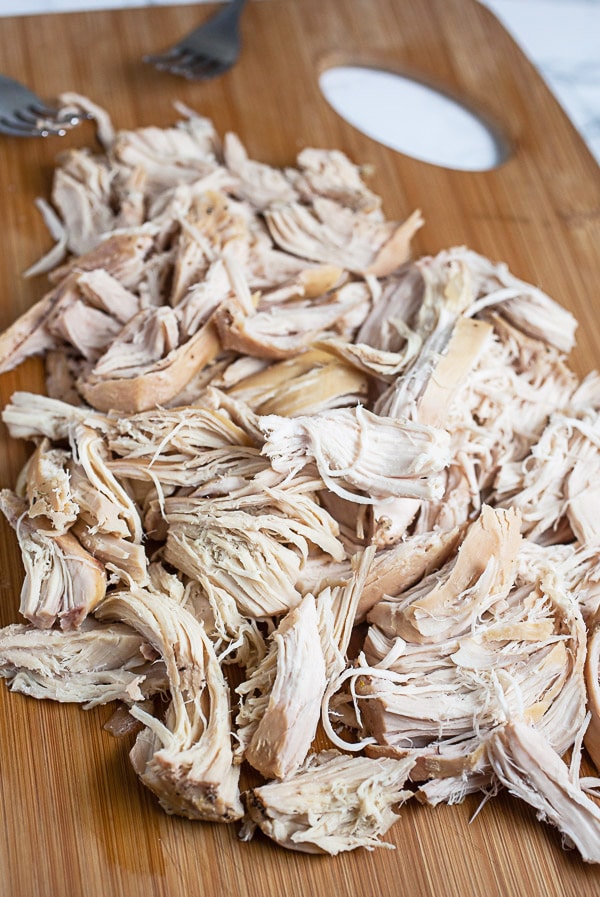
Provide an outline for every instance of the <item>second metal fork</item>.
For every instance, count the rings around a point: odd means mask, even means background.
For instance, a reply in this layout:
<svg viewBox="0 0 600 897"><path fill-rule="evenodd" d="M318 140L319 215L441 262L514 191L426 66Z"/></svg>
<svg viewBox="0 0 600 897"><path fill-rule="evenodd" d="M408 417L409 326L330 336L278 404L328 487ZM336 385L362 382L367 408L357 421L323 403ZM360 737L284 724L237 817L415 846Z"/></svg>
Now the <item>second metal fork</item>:
<svg viewBox="0 0 600 897"><path fill-rule="evenodd" d="M144 56L144 61L153 64L160 70L183 76L191 80L201 80L213 78L223 73L232 67L239 57L241 46L239 31L239 21L246 0L229 0L226 6L207 22L201 25L163 54Z"/></svg>

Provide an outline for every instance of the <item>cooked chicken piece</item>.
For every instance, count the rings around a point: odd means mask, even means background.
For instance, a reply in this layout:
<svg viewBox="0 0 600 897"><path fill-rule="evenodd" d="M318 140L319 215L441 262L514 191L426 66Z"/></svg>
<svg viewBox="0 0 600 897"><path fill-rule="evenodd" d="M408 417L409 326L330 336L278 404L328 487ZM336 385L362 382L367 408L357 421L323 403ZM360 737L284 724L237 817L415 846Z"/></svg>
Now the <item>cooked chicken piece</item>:
<svg viewBox="0 0 600 897"><path fill-rule="evenodd" d="M72 149L64 155L60 167L55 169L52 190L52 201L62 220L67 236L66 249L77 256L94 249L105 234L113 229L114 223L114 213L111 206L111 190L113 174L105 159L99 156L95 156L85 150Z"/></svg>
<svg viewBox="0 0 600 897"><path fill-rule="evenodd" d="M244 758L266 778L285 778L297 770L306 758L315 735L321 712L321 701L326 687L325 662L321 646L315 598L307 594L296 607L287 613L271 636L269 650L263 661L247 680L236 689L241 698L241 706L236 719L237 735Z"/></svg>
<svg viewBox="0 0 600 897"><path fill-rule="evenodd" d="M146 727L138 736L130 755L133 767L144 784L157 796L162 807L169 813L216 822L231 822L244 815L238 791L239 767L233 764L229 699L229 691L213 647L202 626L185 608L167 596L140 589L112 593L97 611L97 616L104 621L121 621L136 629L163 659L168 677L171 700L163 722L134 704L129 712Z"/></svg>
<svg viewBox="0 0 600 897"><path fill-rule="evenodd" d="M164 667L148 643L135 631L120 623L105 624L88 617L77 631L43 630L23 624L13 624L0 630L0 675L5 678L10 689L39 699L82 703L85 709L117 700L130 704L167 689L168 683Z"/></svg>
<svg viewBox="0 0 600 897"><path fill-rule="evenodd" d="M454 288L459 287L456 297L462 292L465 303L462 309L470 315L499 315L522 332L564 352L572 350L577 323L572 314L562 307L539 289L515 277L504 263L498 264L462 246L440 251L436 256L420 258L417 264L434 294L444 289L444 283L454 281ZM420 313L427 308L426 298Z"/></svg>
<svg viewBox="0 0 600 897"><path fill-rule="evenodd" d="M133 582L144 586L147 581L147 558L144 546L109 532L103 532L95 528L94 521L83 513L70 530L91 555L104 566L106 570L116 575L127 584Z"/></svg>
<svg viewBox="0 0 600 897"><path fill-rule="evenodd" d="M320 486L320 479L313 477L298 477L291 483L282 483L283 478L267 465L249 465L244 469L234 463L231 468L218 466L213 468L214 476L205 480L195 489L171 490L160 503L164 520L174 525L184 524L192 527L214 515L225 515L242 511L254 516L271 515L274 519L275 532L282 529L276 518L280 517L285 520L284 527L291 527L288 534L295 532L298 538L292 538L301 548L301 555L306 558L309 542L311 549L317 545L332 556L342 557L344 550L338 539L338 528L336 522L316 501L315 492Z"/></svg>
<svg viewBox="0 0 600 897"><path fill-rule="evenodd" d="M321 719L324 732L334 744L336 739L333 727L343 720L346 701L337 696L339 678L351 663L349 649L358 615L358 608L365 585L375 554L375 546L370 546L353 556L348 570L341 571L336 583L330 574L330 582L321 586L316 599L319 621L318 625L325 662L327 686L321 705Z"/></svg>
<svg viewBox="0 0 600 897"><path fill-rule="evenodd" d="M404 359L404 366L417 356L422 343L422 338L415 328L418 314L424 299L426 283L421 269L415 262L409 262L382 282L380 291L368 315L356 334L355 343L368 346L386 352L396 353Z"/></svg>
<svg viewBox="0 0 600 897"><path fill-rule="evenodd" d="M302 563L302 551L307 552L306 540L294 529L294 522L272 515L255 515L240 511L200 516L195 524L170 524L164 550L164 559L187 576L199 582L213 606L233 599L241 615L255 619L263 619L284 613L298 604L301 597L295 585Z"/></svg>
<svg viewBox="0 0 600 897"><path fill-rule="evenodd" d="M269 305L266 309L248 312L241 310L238 304L224 303L215 315L221 340L225 349L263 358L278 360L291 357L308 348L317 340L344 326L343 320L356 309L361 319L368 308L370 293L364 284L354 282L345 285L335 292L318 301L304 299Z"/></svg>
<svg viewBox="0 0 600 897"><path fill-rule="evenodd" d="M112 410L130 412L142 411L167 403L184 388L187 383L219 353L221 346L213 323L209 320L199 331L186 342L170 349L163 344L166 353L154 361L147 357L140 366L139 361L121 373L106 372L99 374L94 370L77 384L85 401L102 412ZM137 335L132 331L131 338L134 343Z"/></svg>
<svg viewBox="0 0 600 897"><path fill-rule="evenodd" d="M91 409L26 391L18 391L12 394L10 403L2 410L2 419L14 439L36 440L40 437L46 437L53 442L61 442L69 439L72 429L78 424L87 420L93 424L100 419Z"/></svg>
<svg viewBox="0 0 600 897"><path fill-rule="evenodd" d="M109 150L113 145L115 138L115 132L112 121L108 112L85 96L73 91L60 93L59 100L61 107L61 111L65 114L72 110L76 112L83 112L94 121L96 128L96 135L100 144L104 149Z"/></svg>
<svg viewBox="0 0 600 897"><path fill-rule="evenodd" d="M242 488L255 477L270 469L267 460L260 455L260 450L251 446L233 446L201 450L196 457L165 453L159 457L156 470L151 458L126 457L112 462L110 467L116 474L130 478L133 481L154 482L162 513L164 513L164 503L163 498L171 495L175 486L189 487L206 496L213 494L221 495L224 491ZM279 482L284 478L280 475L272 475L273 482Z"/></svg>
<svg viewBox="0 0 600 897"><path fill-rule="evenodd" d="M411 255L411 243L415 233L425 224L420 210L416 210L402 223L394 230L390 238L380 248L372 262L368 266L365 273L381 278L388 276L400 268Z"/></svg>
<svg viewBox="0 0 600 897"><path fill-rule="evenodd" d="M353 343L339 337L329 337L324 339L316 340L315 345L317 349L334 354L345 360L351 365L371 376L386 382L392 381L405 369L411 353L393 352L375 348L365 343Z"/></svg>
<svg viewBox="0 0 600 897"><path fill-rule="evenodd" d="M253 284L260 292L259 305L264 309L276 304L296 299L318 299L333 290L338 289L346 283L348 278L347 272L338 266L313 264L302 267L302 260L294 258L290 271L283 270L280 277L270 276L265 272L261 275L257 273L254 255L259 254L255 246L249 261L249 275ZM263 260L265 255L273 256L275 251L262 250Z"/></svg>
<svg viewBox="0 0 600 897"><path fill-rule="evenodd" d="M562 524L565 523L582 545L597 544L600 538L600 529L595 511L596 473L600 468L600 453L597 445L600 432L600 415L591 411L580 418L558 413L551 417L537 444L533 445L527 459L504 464L495 482L494 498L496 505L518 507L523 520L522 529L529 539L545 542L570 540L562 536Z"/></svg>
<svg viewBox="0 0 600 897"><path fill-rule="evenodd" d="M472 780L491 773L482 756L482 740L488 731L503 720L506 700L514 713L526 706L527 717L545 735L556 733L555 749L562 753L574 742L578 730L567 724L558 731L563 713L571 696L569 681L574 675L564 648L550 635L546 644L542 643L542 627L536 629L522 627L523 636L515 629L512 643L482 646L478 657L473 647L455 650L457 644L444 646L445 656L438 661L437 669L410 649L401 653L401 645L389 646L389 653L400 656L387 674L380 674L367 685L362 679L357 682L357 693L368 699L360 707L361 715L376 742L365 747L369 756L412 756L416 763L413 775L414 781L429 780L431 790L447 786L451 796L459 781L463 796L473 790ZM492 668L499 653L502 666L496 677ZM583 703L580 686L578 722L581 726ZM400 666L405 670L414 663L413 674L395 672ZM504 683L507 692L499 697L499 683ZM444 786L443 781L446 777L456 783Z"/></svg>
<svg viewBox="0 0 600 897"><path fill-rule="evenodd" d="M362 847L369 849L387 845L380 839L399 818L392 808L404 804L412 795L412 791L402 789L413 765L410 759L396 760L388 758L374 760L364 757L351 757L332 751L326 751L309 757L303 767L292 776L281 782L272 782L252 790L244 795L250 819L269 837L282 846L302 852L336 854Z"/></svg>
<svg viewBox="0 0 600 897"><path fill-rule="evenodd" d="M49 331L56 336L59 343L64 342L76 349L86 360L92 362L97 360L113 342L118 336L121 330L121 324L106 313L90 306L81 300L77 299L50 320L47 326Z"/></svg>
<svg viewBox="0 0 600 897"><path fill-rule="evenodd" d="M70 485L73 496L79 510L79 517L87 522L93 533L100 532L127 538L132 536L128 522L123 516L123 504L113 496L110 490L101 489L89 479L83 467L71 459L68 469L70 477Z"/></svg>
<svg viewBox="0 0 600 897"><path fill-rule="evenodd" d="M52 399L57 399L75 406L80 405L81 397L76 387L76 381L80 373L81 361L72 354L68 354L64 349L47 350L44 357L45 375L45 383L47 395Z"/></svg>
<svg viewBox="0 0 600 897"><path fill-rule="evenodd" d="M210 598L199 582L189 579L178 572L174 574L168 574L162 564L152 563L148 569L150 581L155 590L166 593L183 606L202 624L213 645L218 657L219 663L230 666L235 665L248 672L254 669L262 660L266 652L264 635L256 621L243 616L239 611L233 597L224 592ZM158 578L156 572L157 565L161 572Z"/></svg>
<svg viewBox="0 0 600 897"><path fill-rule="evenodd" d="M58 621L63 629L78 628L89 612L94 609L103 598L106 590L106 574L104 568L69 532L54 536L48 535L35 521L27 516L27 504L8 490L0 490L0 508L15 530L21 551L25 572L20 601L20 613L37 627L45 629L52 627Z"/></svg>
<svg viewBox="0 0 600 897"><path fill-rule="evenodd" d="M103 269L120 282L124 288L134 290L143 277L147 258L154 246L154 239L152 235L138 229L133 232L120 232L106 237L94 248L70 261L52 272L49 279L55 283L60 283L67 275Z"/></svg>
<svg viewBox="0 0 600 897"><path fill-rule="evenodd" d="M71 456L64 450L51 448L49 440L44 437L30 458L21 476L25 478L25 493L28 503L27 514L29 518L44 518L49 521L49 528L56 534L64 534L76 520L80 508L72 493L68 465ZM37 522L43 527L44 520Z"/></svg>
<svg viewBox="0 0 600 897"><path fill-rule="evenodd" d="M381 417L359 406L352 409L337 409L319 414L291 419L270 415L260 418L260 425L267 438L263 451L269 458L274 470L291 475L310 462L315 462L325 486L338 495L353 502L366 503L395 496L431 498L439 494L439 473L447 463L448 434L444 431L409 422Z"/></svg>
<svg viewBox="0 0 600 897"><path fill-rule="evenodd" d="M49 328L49 322L76 299L78 294L73 278L67 278L63 283L48 292L36 303L12 323L0 336L0 374L19 366L27 357L43 354L57 346L61 341Z"/></svg>
<svg viewBox="0 0 600 897"><path fill-rule="evenodd" d="M222 403L212 394L201 397L202 401L193 406L186 406L166 410L159 408L128 415L112 415L107 430L107 443L112 452L122 457L143 458L160 468L161 458L185 465L199 454L208 450L239 446L250 448L257 444L251 429L232 417L233 404Z"/></svg>
<svg viewBox="0 0 600 897"><path fill-rule="evenodd" d="M137 314L140 309L140 300L137 295L124 287L120 281L103 268L82 271L76 278L76 283L84 297L90 305L110 315L113 320L122 324L126 323Z"/></svg>
<svg viewBox="0 0 600 897"><path fill-rule="evenodd" d="M480 611L482 601L487 601L488 595L496 602L505 598L514 581L517 554L521 540L518 515L513 511L496 511L485 505L478 519L470 526L458 551L439 571L433 572L397 597L386 597L371 609L368 621L378 624L388 635L400 636L414 642L435 644L442 638L449 638L463 633Z"/></svg>
<svg viewBox="0 0 600 897"><path fill-rule="evenodd" d="M142 227L145 221L146 209L146 195L148 180L148 175L142 166L136 166L129 170L117 168L113 182L113 195L117 196L115 215L115 229L133 229Z"/></svg>
<svg viewBox="0 0 600 897"><path fill-rule="evenodd" d="M101 496L95 500L90 500L88 489L87 500L82 498L82 502L95 518L94 523L97 529L119 535L126 535L139 545L142 541L143 531L140 516L134 501L125 488L113 474L108 465L109 456L103 438L91 427L79 423L74 429L73 438L75 448L74 456L91 485ZM77 484L83 492L80 478Z"/></svg>
<svg viewBox="0 0 600 897"><path fill-rule="evenodd" d="M313 349L302 353L290 359L269 365L258 372L238 381L230 390L230 394L248 403L252 409L261 415L274 414L287 417L311 414L337 407L364 403L368 397L369 382L367 377L355 368L325 352Z"/></svg>
<svg viewBox="0 0 600 897"><path fill-rule="evenodd" d="M350 642L355 625L359 619L359 608L368 578L371 574L375 551L374 545L358 553L351 560L350 575L341 579L336 583L328 584L321 589L316 597L316 604L319 617L319 628L325 661L328 685L342 672L348 663L348 654Z"/></svg>
<svg viewBox="0 0 600 897"><path fill-rule="evenodd" d="M590 720L584 736L584 744L598 771L600 771L600 626L597 621L589 633L588 640L587 654L585 664L585 676L588 706L590 714Z"/></svg>
<svg viewBox="0 0 600 897"><path fill-rule="evenodd" d="M97 360L91 375L100 378L125 378L142 374L175 349L179 343L179 329L177 317L172 309L166 307L141 309L119 332L119 336L111 341L106 350Z"/></svg>
<svg viewBox="0 0 600 897"><path fill-rule="evenodd" d="M68 466L71 494L77 508L77 520L72 525L70 531L88 551L110 571L116 574L126 582L133 581L143 585L147 580L147 559L142 542L143 530L141 518L134 499L114 475L108 465L109 459L102 437L92 428L80 424L73 427L72 436L76 460L70 459Z"/></svg>
<svg viewBox="0 0 600 897"><path fill-rule="evenodd" d="M515 719L494 730L485 742L486 756L499 782L515 796L525 801L535 809L538 818L555 826L560 830L567 843L576 847L585 862L600 863L600 807L584 793L579 784L572 779L567 766L542 735L532 726L523 721Z"/></svg>
<svg viewBox="0 0 600 897"><path fill-rule="evenodd" d="M460 526L447 531L435 531L407 538L393 547L377 553L367 577L357 610L357 620L361 622L370 610L387 596L397 596L405 592L418 581L433 575L433 571L441 569L457 548L462 534Z"/></svg>
<svg viewBox="0 0 600 897"><path fill-rule="evenodd" d="M461 633L440 636L435 644L412 642L372 625L364 645L364 667L358 670L355 693L368 699L358 704L368 735L374 736L375 743L366 745L368 755L413 756L416 760L414 779L432 779L432 800L438 777L456 780L447 787L452 800L471 791L473 782L490 771L482 758L482 740L491 729L505 720L507 712L520 714L533 723L560 755L575 743L585 717L584 667L586 631L576 597L553 567L553 559L547 550L525 544L518 558L514 587L504 599L497 599L493 586L472 611L471 620L465 620Z"/></svg>
<svg viewBox="0 0 600 897"><path fill-rule="evenodd" d="M549 349L538 341L535 348L531 344L524 355L521 343L511 338L505 344L493 338L488 344L476 367L472 369L456 395L445 424L451 435L451 452L453 459L448 470L448 482L442 501L421 506L418 519L413 529L426 532L437 526L448 526L466 519L476 512L483 501L496 502L491 492L497 475L505 467L509 472L513 461L517 467L541 436L550 415L570 406L576 383L572 376L567 377L555 350Z"/></svg>
<svg viewBox="0 0 600 897"><path fill-rule="evenodd" d="M361 212L355 212L328 198L315 197L310 208L293 201L264 210L265 220L275 244L285 251L303 258L327 264L332 264L359 274L370 273L383 277L407 261L411 239L424 222L417 211L402 224L379 220Z"/></svg>
<svg viewBox="0 0 600 897"><path fill-rule="evenodd" d="M317 195L331 199L352 210L381 217L381 198L368 188L364 178L368 170L356 165L343 153L338 150L331 150L311 148L305 148L297 155L297 169L286 169L287 178L294 186L303 201L311 203Z"/></svg>
<svg viewBox="0 0 600 897"><path fill-rule="evenodd" d="M563 546L564 558L555 546L542 547L524 539L517 561L516 588L524 594L531 590L532 582L540 595L545 597L555 620L555 629L567 636L570 647L567 657L568 662L556 690L554 699L537 724L554 749L562 755L573 743L584 722L585 712L585 666L587 633L580 602L581 595L572 570L573 555L569 551L569 546ZM523 604L527 608L527 599Z"/></svg>
<svg viewBox="0 0 600 897"><path fill-rule="evenodd" d="M116 476L159 484L159 495L167 492L169 486L204 486L212 481L221 481L226 489L251 477L268 467L268 461L260 456L260 452L246 426L233 420L228 410L213 403L169 409L157 409L119 417L113 414L107 432L107 444L113 456L109 466Z"/></svg>
<svg viewBox="0 0 600 897"><path fill-rule="evenodd" d="M200 329L223 302L232 296L232 285L228 270L222 259L217 259L208 268L201 278L197 281L189 284L176 303L175 316L178 325L180 340L186 340Z"/></svg>
<svg viewBox="0 0 600 897"><path fill-rule="evenodd" d="M26 513L29 518L36 518L37 531L44 531L50 536L60 535L69 530L88 551L111 570L139 583L145 583L147 562L145 552L141 543L142 527L138 512L129 496L106 466L102 441L91 428L76 424L72 429L72 437L80 463L76 463L66 451L48 448L48 440L44 437L21 475L29 505Z"/></svg>
<svg viewBox="0 0 600 897"><path fill-rule="evenodd" d="M420 785L415 793L415 798L421 803L431 807L435 807L442 802L451 805L462 803L469 794L480 794L490 789L490 772L484 773L471 772L467 777L462 773L456 776L448 776L444 778L433 779Z"/></svg>
<svg viewBox="0 0 600 897"><path fill-rule="evenodd" d="M408 365L406 373L400 374L374 405L379 413L397 417L407 416L426 425L446 428L450 434L451 461L446 472L446 481L440 498L425 503L406 498L375 506L375 537L381 546L392 545L404 538L410 526L417 520L412 532L423 533L437 529L448 530L468 520L481 507L481 491L476 472L480 461L475 422L460 400L462 387L470 378L490 340L492 329L489 324L460 316L452 326L446 322L443 334L436 333L425 340L417 361Z"/></svg>
<svg viewBox="0 0 600 897"><path fill-rule="evenodd" d="M460 388L487 347L492 331L491 325L481 321L459 317L453 330L445 352L436 363L417 404L417 417L421 422L434 426L445 426L448 419L448 412L456 398Z"/></svg>
<svg viewBox="0 0 600 897"><path fill-rule="evenodd" d="M474 364L489 337L490 327L461 320L472 304L473 296L469 269L461 260L437 258L420 260L415 265L420 268L424 283L423 298L412 325L422 344L404 372L375 403L375 411L392 416L412 415L432 378L434 394L428 402L429 414L433 412L445 379L451 377L450 397L455 393L465 375ZM441 365L438 377L432 372Z"/></svg>
<svg viewBox="0 0 600 897"><path fill-rule="evenodd" d="M225 134L223 150L225 164L231 173L236 176L237 182L235 188L236 195L250 202L253 207L259 211L274 204L292 202L297 199L297 194L289 180L282 171L260 162L249 159L247 153L238 136L232 133Z"/></svg>
<svg viewBox="0 0 600 897"><path fill-rule="evenodd" d="M43 197L36 197L35 204L42 216L49 234L55 242L51 249L26 269L22 275L27 278L39 276L50 271L64 260L67 250L68 235L64 224L51 204Z"/></svg>
<svg viewBox="0 0 600 897"><path fill-rule="evenodd" d="M450 259L462 259L469 269L472 278L475 301L469 313L480 315L483 311L493 308L494 312L505 318L524 333L566 353L570 352L574 345L577 322L573 315L538 288L515 277L504 263L496 263L464 247L459 247L440 254Z"/></svg>
<svg viewBox="0 0 600 897"><path fill-rule="evenodd" d="M266 468L238 485L218 479L215 483L204 484L201 489L185 495L176 494L164 500L164 515L169 525L190 526L192 533L197 526L216 518L238 522L237 517L238 512L256 517L256 526L296 547L304 561L315 548L327 553L331 559L340 562L345 558L344 546L338 538L339 529L336 521L316 499L315 491L320 485L318 478L297 476L291 481L282 482L272 470Z"/></svg>
<svg viewBox="0 0 600 897"><path fill-rule="evenodd" d="M220 152L219 140L212 124L208 119L191 113L187 119L179 122L176 127L168 128L149 127L132 130L120 130L116 135L111 150L117 162L131 169L142 168L146 174L148 195L154 196L171 187L193 183L211 173L217 166L217 156Z"/></svg>
<svg viewBox="0 0 600 897"><path fill-rule="evenodd" d="M220 191L208 189L200 191L196 189L189 190L186 197L181 196L179 187L174 193L171 201L156 219L155 226L172 228L177 225L180 231L172 244L175 252L174 263L168 301L173 306L178 305L189 289L202 282L210 269L219 259L223 260L227 269L236 261L243 272L253 240L252 219L247 208ZM230 273L230 289L236 286ZM174 214L174 221L169 220Z"/></svg>

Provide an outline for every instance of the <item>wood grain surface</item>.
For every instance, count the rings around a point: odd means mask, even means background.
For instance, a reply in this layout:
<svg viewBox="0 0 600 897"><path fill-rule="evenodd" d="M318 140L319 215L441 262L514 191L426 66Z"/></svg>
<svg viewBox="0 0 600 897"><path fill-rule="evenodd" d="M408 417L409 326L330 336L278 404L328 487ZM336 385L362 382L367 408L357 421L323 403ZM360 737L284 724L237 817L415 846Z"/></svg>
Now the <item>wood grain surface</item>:
<svg viewBox="0 0 600 897"><path fill-rule="evenodd" d="M541 286L575 313L581 323L573 365L581 373L597 366L600 347L600 176L598 166L532 66L487 10L470 0L254 0L243 20L244 52L234 71L211 83L194 84L158 72L139 61L143 52L160 51L213 11L208 5L8 18L0 24L0 56L3 72L26 81L45 97L76 89L109 110L117 126L167 125L176 118L172 103L179 99L213 119L220 133L235 129L253 157L276 165L293 163L297 152L306 145L344 149L355 161L374 165L372 187L383 196L386 214L394 218L421 207L427 223L414 244L418 255L461 243L509 265L514 273ZM166 816L138 781L127 760L131 738L115 739L102 728L112 711L108 706L92 711L10 695L4 685L0 689L0 892L3 897L153 897L157 895L287 895L361 895L365 897L496 897L581 897L600 893L600 869L583 865L575 851L563 851L557 831L538 823L532 810L505 795L489 801L471 822L479 799L433 810L409 803L388 838L398 849L320 858L285 852L258 835L250 844L237 841L237 827L202 824ZM458 96L500 129L511 148L510 158L499 169L475 174L441 169L387 150L346 124L325 102L318 87L318 72L336 62L376 65L415 75ZM24 281L20 273L52 244L33 201L37 195L47 196L56 155L67 146L94 146L94 128L86 123L63 139L27 140L0 137L0 328L5 327L43 293L44 279ZM16 622L22 567L15 537L3 519L0 532L0 625ZM0 378L0 402L3 406L15 389L42 389L41 364L33 360ZM0 486L12 486L27 450L1 432Z"/></svg>

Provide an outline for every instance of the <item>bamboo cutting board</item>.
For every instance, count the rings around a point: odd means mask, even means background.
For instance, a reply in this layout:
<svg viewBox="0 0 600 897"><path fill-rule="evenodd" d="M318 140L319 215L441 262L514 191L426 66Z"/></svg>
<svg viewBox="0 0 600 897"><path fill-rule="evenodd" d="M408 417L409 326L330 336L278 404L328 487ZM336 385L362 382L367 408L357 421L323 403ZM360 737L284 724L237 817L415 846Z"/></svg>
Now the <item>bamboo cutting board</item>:
<svg viewBox="0 0 600 897"><path fill-rule="evenodd" d="M417 255L461 243L509 265L515 274L539 285L574 312L581 324L573 363L580 374L598 365L600 350L600 174L597 165L538 75L490 13L470 0L264 0L250 4L243 21L245 48L237 68L213 83L191 84L139 63L143 52L162 50L212 11L211 7L176 7L4 19L0 25L0 56L3 72L26 81L47 98L67 89L80 91L110 111L116 126L167 125L175 119L172 101L181 100L214 120L220 133L235 129L246 145L251 157L278 165L292 163L302 146L341 148L354 160L374 165L373 188L382 195L388 217L402 216L421 207L427 222L414 244ZM91 711L9 695L4 685L0 689L0 892L3 897L152 897L213 894L246 897L330 895L372 897L444 897L545 895L550 897L600 894L600 869L583 865L575 852L563 852L557 832L536 822L533 810L504 795L488 802L471 823L479 799L433 810L409 802L388 838L398 849L320 858L285 852L258 836L248 844L238 843L236 829L167 817L137 780L128 762L130 738L115 739L101 728L113 711L107 707ZM499 127L512 148L509 160L497 170L476 174L446 170L410 159L381 146L347 125L324 101L318 87L318 72L332 63L365 63L413 74L447 89ZM0 285L0 329L5 327L43 293L44 280L24 282L20 275L51 243L32 200L47 195L56 154L66 146L94 145L93 128L85 124L60 141L0 139L0 191L2 214ZM15 537L2 518L0 522L0 625L16 621L22 569ZM41 365L32 360L0 379L2 407L15 389L42 389ZM27 450L1 433L0 486L12 486Z"/></svg>

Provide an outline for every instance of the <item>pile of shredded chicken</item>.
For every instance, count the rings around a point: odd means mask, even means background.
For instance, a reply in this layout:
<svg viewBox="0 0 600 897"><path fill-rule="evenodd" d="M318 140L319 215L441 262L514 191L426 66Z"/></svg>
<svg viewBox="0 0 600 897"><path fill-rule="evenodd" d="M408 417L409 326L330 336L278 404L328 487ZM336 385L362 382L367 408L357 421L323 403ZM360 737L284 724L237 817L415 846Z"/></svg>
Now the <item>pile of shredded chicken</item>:
<svg viewBox="0 0 600 897"><path fill-rule="evenodd" d="M556 827L587 862L600 862L600 812L594 800L595 780L578 774L584 740L591 760L600 764L600 528L597 507L600 460L600 376L576 377L565 360L574 344L576 320L545 293L463 246L412 261L410 240L423 221L417 211L404 221L389 221L359 168L339 151L306 148L288 170L251 160L234 133L219 139L210 121L184 109L175 127L114 132L106 113L95 108L102 151L70 150L55 172L51 201L39 204L57 244L29 273L48 273L49 289L0 339L0 371L10 370L32 354L44 355L48 395L17 392L1 415L12 437L31 441L33 450L13 489L0 492L0 507L17 534L25 570L19 610L23 620L0 631L0 672L14 692L92 707L117 700L129 712L132 768L168 812L206 821L241 822L242 839L257 828L288 849L331 853L379 845L409 798L431 805L506 788ZM246 763L264 783L244 791L239 780Z"/></svg>

